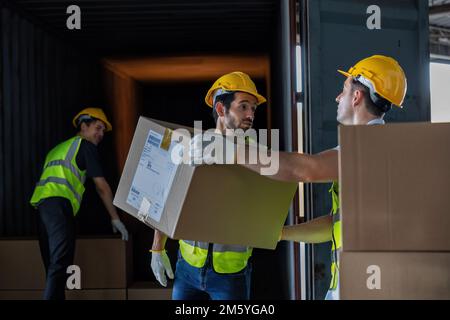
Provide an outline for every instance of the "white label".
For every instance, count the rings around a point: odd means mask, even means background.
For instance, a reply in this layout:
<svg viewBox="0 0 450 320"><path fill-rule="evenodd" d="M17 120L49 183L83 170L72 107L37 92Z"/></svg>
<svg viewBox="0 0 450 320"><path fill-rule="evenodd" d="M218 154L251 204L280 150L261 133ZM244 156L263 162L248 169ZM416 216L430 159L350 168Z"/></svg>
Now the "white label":
<svg viewBox="0 0 450 320"><path fill-rule="evenodd" d="M172 141L169 150L165 150L160 148L163 136L155 131L150 130L139 161L138 165L127 199L127 203L138 210L138 215L139 219L144 220L150 218L158 222L160 221L168 195L174 179L177 167L171 160L171 153L177 142Z"/></svg>

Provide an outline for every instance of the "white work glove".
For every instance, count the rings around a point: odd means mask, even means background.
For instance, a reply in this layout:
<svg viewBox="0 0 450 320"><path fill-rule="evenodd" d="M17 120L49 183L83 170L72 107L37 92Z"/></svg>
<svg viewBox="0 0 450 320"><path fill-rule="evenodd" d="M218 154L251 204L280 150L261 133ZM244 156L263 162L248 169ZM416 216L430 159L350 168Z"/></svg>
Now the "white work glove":
<svg viewBox="0 0 450 320"><path fill-rule="evenodd" d="M222 134L207 131L202 134L195 135L191 140L189 152L189 157L191 161L191 166L196 166L204 164L208 164L208 165L217 163L221 164L232 163L234 162L234 144L227 144L226 139ZM214 147L215 144L218 147Z"/></svg>
<svg viewBox="0 0 450 320"><path fill-rule="evenodd" d="M170 279L174 279L174 276L169 258L165 250L160 251L152 251L151 263L151 267L154 275L156 279L162 286L167 287L167 279L165 274L167 273L167 275Z"/></svg>
<svg viewBox="0 0 450 320"><path fill-rule="evenodd" d="M114 233L120 232L122 236L122 240L127 241L128 239L128 232L125 226L120 220L121 219L113 219L111 220L113 231Z"/></svg>

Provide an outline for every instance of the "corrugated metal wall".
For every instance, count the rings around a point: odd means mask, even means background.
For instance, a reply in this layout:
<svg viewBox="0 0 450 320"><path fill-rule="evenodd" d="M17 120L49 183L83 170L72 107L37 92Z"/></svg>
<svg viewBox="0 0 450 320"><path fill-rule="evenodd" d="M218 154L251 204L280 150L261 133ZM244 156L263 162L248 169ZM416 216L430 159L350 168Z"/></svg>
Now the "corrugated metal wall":
<svg viewBox="0 0 450 320"><path fill-rule="evenodd" d="M1 27L0 36L0 76L0 223L0 236L26 236L35 234L35 214L28 202L35 184L39 176L46 153L58 142L75 134L70 124L71 119L84 103L94 102L98 100L95 96L95 83L96 71L82 55L55 36L51 35L7 7L2 7L0 18Z"/></svg>

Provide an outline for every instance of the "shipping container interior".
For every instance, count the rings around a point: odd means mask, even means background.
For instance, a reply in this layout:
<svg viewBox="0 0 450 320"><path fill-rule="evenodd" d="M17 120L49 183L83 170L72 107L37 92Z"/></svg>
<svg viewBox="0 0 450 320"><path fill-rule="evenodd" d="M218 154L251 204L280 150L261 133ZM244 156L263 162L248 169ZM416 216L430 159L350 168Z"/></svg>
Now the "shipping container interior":
<svg viewBox="0 0 450 320"><path fill-rule="evenodd" d="M279 119L272 115L272 105L280 105L280 63L276 56L281 56L281 16L280 2L275 0L210 2L206 1L78 1L81 17L81 29L69 30L66 24L69 15L66 10L72 3L68 1L19 1L1 1L2 93L2 164L0 236L7 238L37 237L36 214L28 202L41 170L46 152L58 142L76 133L71 123L73 116L85 107L101 107L112 120L113 130L99 146L105 174L113 190L117 186L139 115L193 127L193 120L202 120L204 129L215 126L211 111L204 102L204 96L211 85L220 75L237 70L247 72L255 81L259 91L269 98L268 103L257 110L255 128L272 128ZM253 255L253 278L252 299L289 298L289 290L283 279L285 250L272 251L256 249ZM81 209L77 219L78 236L112 235L109 218L92 182L88 180ZM123 212L122 218L133 237L133 282L155 281L150 266L150 252L154 231ZM173 265L176 261L177 241L169 241L168 249Z"/></svg>

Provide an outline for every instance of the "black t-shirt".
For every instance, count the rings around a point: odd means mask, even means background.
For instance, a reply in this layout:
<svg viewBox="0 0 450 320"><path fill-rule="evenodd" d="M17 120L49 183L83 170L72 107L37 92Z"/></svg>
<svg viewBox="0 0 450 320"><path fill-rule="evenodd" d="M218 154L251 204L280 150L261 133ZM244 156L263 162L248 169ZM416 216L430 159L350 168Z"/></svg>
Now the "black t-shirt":
<svg viewBox="0 0 450 320"><path fill-rule="evenodd" d="M100 160L97 148L94 144L84 139L82 139L77 156L76 157L76 162L80 170L86 170L86 175L90 178L99 177L103 177L103 171L100 162Z"/></svg>

